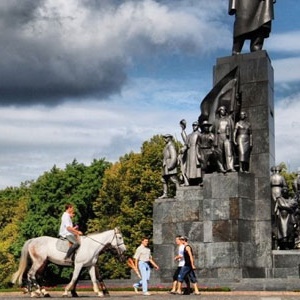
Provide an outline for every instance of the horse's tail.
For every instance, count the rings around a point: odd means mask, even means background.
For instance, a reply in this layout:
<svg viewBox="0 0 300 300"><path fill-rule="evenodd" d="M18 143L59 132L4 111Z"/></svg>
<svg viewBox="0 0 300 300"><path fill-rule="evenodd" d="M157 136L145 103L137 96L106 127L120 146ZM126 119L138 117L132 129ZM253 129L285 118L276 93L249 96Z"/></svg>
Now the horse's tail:
<svg viewBox="0 0 300 300"><path fill-rule="evenodd" d="M29 241L26 241L22 248L20 261L18 270L12 276L12 283L15 284L18 280L19 285L23 284L22 283L22 281L23 275L27 267L28 257L28 246L31 241L32 240L27 240Z"/></svg>

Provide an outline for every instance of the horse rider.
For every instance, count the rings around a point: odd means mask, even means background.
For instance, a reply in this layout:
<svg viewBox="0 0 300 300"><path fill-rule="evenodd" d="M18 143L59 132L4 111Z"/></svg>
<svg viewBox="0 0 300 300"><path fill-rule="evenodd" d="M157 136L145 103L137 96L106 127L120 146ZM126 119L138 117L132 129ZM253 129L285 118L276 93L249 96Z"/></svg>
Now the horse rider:
<svg viewBox="0 0 300 300"><path fill-rule="evenodd" d="M65 262L72 262L72 257L74 253L79 247L80 245L77 237L83 233L77 229L77 226L73 226L72 218L74 215L74 208L72 204L66 204L65 207L65 211L62 216L61 219L61 223L59 231L59 236L68 240L71 244L64 259Z"/></svg>

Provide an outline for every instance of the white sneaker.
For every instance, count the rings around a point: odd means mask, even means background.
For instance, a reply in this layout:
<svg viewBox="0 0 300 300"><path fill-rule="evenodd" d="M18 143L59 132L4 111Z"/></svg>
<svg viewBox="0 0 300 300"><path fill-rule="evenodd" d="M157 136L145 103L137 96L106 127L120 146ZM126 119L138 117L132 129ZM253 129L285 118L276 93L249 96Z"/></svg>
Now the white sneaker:
<svg viewBox="0 0 300 300"><path fill-rule="evenodd" d="M140 293L138 291L138 287L135 285L133 285L133 286L135 293Z"/></svg>
<svg viewBox="0 0 300 300"><path fill-rule="evenodd" d="M148 292L143 293L144 296L148 296L152 295Z"/></svg>

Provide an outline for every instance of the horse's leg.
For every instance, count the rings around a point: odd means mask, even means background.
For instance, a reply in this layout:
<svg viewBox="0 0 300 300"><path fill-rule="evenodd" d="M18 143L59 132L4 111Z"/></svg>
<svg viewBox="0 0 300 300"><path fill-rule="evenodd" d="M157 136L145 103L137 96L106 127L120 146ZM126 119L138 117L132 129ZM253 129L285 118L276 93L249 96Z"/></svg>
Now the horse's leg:
<svg viewBox="0 0 300 300"><path fill-rule="evenodd" d="M44 271L48 264L48 262L46 259L43 264L39 269L36 274L36 278L37 282L41 282L44 272ZM51 297L47 290L45 288L43 283L40 290L41 294L41 296L46 297Z"/></svg>
<svg viewBox="0 0 300 300"><path fill-rule="evenodd" d="M34 247L30 247L29 249L29 253L32 261L32 265L29 271L28 272L27 277L29 286L29 290L31 295L31 297L38 297L42 294L39 283L38 282L36 278L36 274L38 270L42 270L45 265L46 259L46 257L41 256L37 256L39 255ZM32 290L32 288L35 288L35 291Z"/></svg>
<svg viewBox="0 0 300 300"><path fill-rule="evenodd" d="M37 280L35 275L40 266L40 264L36 262L34 262L27 275L28 285L28 290L32 298L33 297L39 297L41 294L40 286ZM34 289L36 290L33 290Z"/></svg>
<svg viewBox="0 0 300 300"><path fill-rule="evenodd" d="M100 292L98 285L98 281L96 275L96 270L94 265L90 267L89 270L90 277L93 285L93 289L96 294L100 297L103 297L104 296L103 292Z"/></svg>
<svg viewBox="0 0 300 300"><path fill-rule="evenodd" d="M78 297L78 295L76 291L76 289L80 276L80 274L82 270L81 270L74 284L72 290L71 288L71 293L72 297Z"/></svg>
<svg viewBox="0 0 300 300"><path fill-rule="evenodd" d="M95 265L95 271L96 277L99 283L100 288L101 288L104 295L105 296L110 296L109 293L109 292L105 284L104 283L103 278L100 274L98 266Z"/></svg>
<svg viewBox="0 0 300 300"><path fill-rule="evenodd" d="M68 297L68 294L69 290L73 288L74 287L77 280L79 276L80 272L82 268L82 263L79 263L81 264L75 262L75 266L74 268L73 275L70 282L65 288L65 290L63 294L63 297Z"/></svg>

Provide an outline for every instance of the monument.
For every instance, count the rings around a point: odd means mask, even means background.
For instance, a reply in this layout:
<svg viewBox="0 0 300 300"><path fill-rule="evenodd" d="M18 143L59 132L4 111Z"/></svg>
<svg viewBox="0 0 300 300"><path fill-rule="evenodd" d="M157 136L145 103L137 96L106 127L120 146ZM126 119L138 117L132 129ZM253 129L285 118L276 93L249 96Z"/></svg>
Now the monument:
<svg viewBox="0 0 300 300"><path fill-rule="evenodd" d="M273 0L260 1L253 0L248 7L249 1L237 1L231 0L229 12L236 15L232 56L217 58L213 71L213 88L201 102L201 113L198 120L200 128L203 121L215 125L222 106L235 124L247 116L247 129L239 130L245 134L251 149L246 156L234 163L234 168L223 165L217 171L205 174L203 178L203 186L195 185L177 187L175 198L157 199L154 204L153 225L154 254L161 269L160 282L170 282L176 265L173 259L175 251L175 238L178 234L186 236L193 247L197 266L196 274L200 282L209 284L234 283L249 279L268 279L280 279L299 278L299 254L297 250L281 251L275 249L272 240L272 223L273 205L271 200L270 169L275 164L274 119L274 78L272 65L268 54L262 47L264 38L268 37L273 16ZM247 27L247 18L243 20L247 13L241 13L240 9L248 9L248 17L263 12L262 18L256 18L257 23ZM251 40L250 53L240 54L246 38ZM229 136L228 125L224 131ZM221 130L212 131L216 136ZM231 160L228 150L227 158ZM242 112L245 116L239 118ZM228 137L227 145L231 142Z"/></svg>

